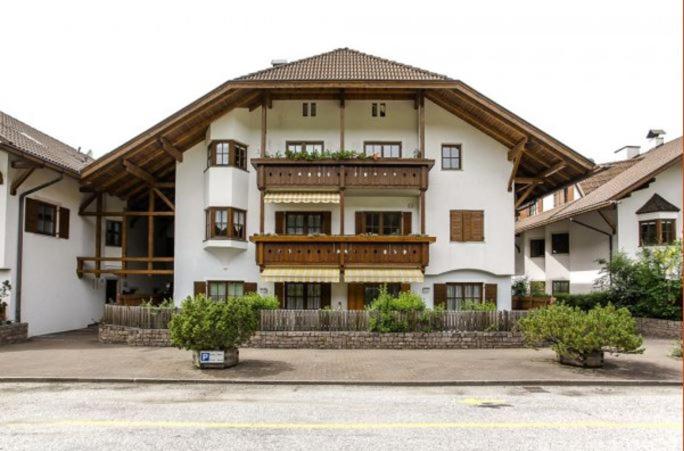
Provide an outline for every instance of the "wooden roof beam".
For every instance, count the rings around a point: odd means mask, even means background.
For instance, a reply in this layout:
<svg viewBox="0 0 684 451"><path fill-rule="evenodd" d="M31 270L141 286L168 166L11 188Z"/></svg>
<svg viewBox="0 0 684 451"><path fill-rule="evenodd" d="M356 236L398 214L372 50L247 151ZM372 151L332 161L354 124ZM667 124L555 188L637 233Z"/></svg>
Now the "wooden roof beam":
<svg viewBox="0 0 684 451"><path fill-rule="evenodd" d="M27 169L16 178L13 182L10 187L10 195L16 195L18 189L30 176L36 168L32 166L32 168Z"/></svg>
<svg viewBox="0 0 684 451"><path fill-rule="evenodd" d="M142 180L149 185L152 186L156 181L155 177L151 174L140 167L136 165L126 158L123 162L124 167L127 172Z"/></svg>
<svg viewBox="0 0 684 451"><path fill-rule="evenodd" d="M529 196L533 191L536 185L532 184L525 189L518 198L515 202L515 209L517 210L520 206Z"/></svg>
<svg viewBox="0 0 684 451"><path fill-rule="evenodd" d="M32 169L30 168L36 169L45 167L45 165L37 162L26 160L20 159L22 160L18 160L11 162L11 167L14 169Z"/></svg>
<svg viewBox="0 0 684 451"><path fill-rule="evenodd" d="M545 171L541 174L540 173L539 177L544 179L549 177L554 174L562 170L567 167L566 163L561 161L562 162L558 163Z"/></svg>
<svg viewBox="0 0 684 451"><path fill-rule="evenodd" d="M527 142L527 138L525 137L518 142L513 148L514 152L513 161L513 165L509 179L507 188L510 193L512 190L515 176L517 173L519 165L525 151L525 146Z"/></svg>
<svg viewBox="0 0 684 451"><path fill-rule="evenodd" d="M183 156L182 152L172 145L170 141L165 137L159 137L159 144L164 151L178 162L183 162Z"/></svg>

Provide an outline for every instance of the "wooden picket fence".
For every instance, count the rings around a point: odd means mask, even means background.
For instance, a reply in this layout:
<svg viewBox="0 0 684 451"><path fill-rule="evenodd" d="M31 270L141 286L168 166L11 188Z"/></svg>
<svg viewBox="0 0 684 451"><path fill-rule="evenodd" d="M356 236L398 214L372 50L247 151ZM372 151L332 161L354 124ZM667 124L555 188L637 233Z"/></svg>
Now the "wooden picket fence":
<svg viewBox="0 0 684 451"><path fill-rule="evenodd" d="M407 331L506 331L514 330L519 319L526 315L527 311L495 311L491 312L469 311L444 311L442 312L393 312L394 320L405 323ZM373 317L377 312L350 310L261 310L260 331L368 331ZM179 309L135 306L127 306L106 304L102 323L108 324L147 329L166 329L171 318Z"/></svg>

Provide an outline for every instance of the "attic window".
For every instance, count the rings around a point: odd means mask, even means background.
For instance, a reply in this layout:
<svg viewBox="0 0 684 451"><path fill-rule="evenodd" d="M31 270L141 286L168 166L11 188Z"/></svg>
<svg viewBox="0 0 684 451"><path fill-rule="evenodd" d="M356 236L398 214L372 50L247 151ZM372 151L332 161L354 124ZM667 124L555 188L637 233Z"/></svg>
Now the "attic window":
<svg viewBox="0 0 684 451"><path fill-rule="evenodd" d="M314 102L304 102L302 105L302 113L303 117L315 117L316 115L316 103Z"/></svg>
<svg viewBox="0 0 684 451"><path fill-rule="evenodd" d="M372 117L385 117L386 115L386 104L384 103L372 103L372 106L371 111Z"/></svg>

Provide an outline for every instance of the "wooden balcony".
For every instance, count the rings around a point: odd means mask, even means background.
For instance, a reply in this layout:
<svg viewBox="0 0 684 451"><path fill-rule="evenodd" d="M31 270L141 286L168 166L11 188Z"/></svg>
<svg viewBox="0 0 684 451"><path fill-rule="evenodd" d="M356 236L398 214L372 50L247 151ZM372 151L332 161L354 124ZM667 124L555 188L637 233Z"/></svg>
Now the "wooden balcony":
<svg viewBox="0 0 684 451"><path fill-rule="evenodd" d="M79 278L86 274L94 274L97 278L102 274L108 274L120 276L131 275L174 275L173 267L174 257L77 257L77 274ZM112 267L106 267L107 263L113 263Z"/></svg>
<svg viewBox="0 0 684 451"><path fill-rule="evenodd" d="M308 161L277 158L252 159L252 164L257 170L257 182L259 190L299 189L334 190L349 188L413 189L423 191L428 188L428 173L434 164L434 160L401 158L357 160L320 160Z"/></svg>
<svg viewBox="0 0 684 451"><path fill-rule="evenodd" d="M332 266L341 268L350 267L406 267L423 269L429 264L429 244L435 241L435 237L411 235L407 236L331 235L311 236L286 235L254 235L249 239L257 245L256 254L257 264L262 268L266 266Z"/></svg>

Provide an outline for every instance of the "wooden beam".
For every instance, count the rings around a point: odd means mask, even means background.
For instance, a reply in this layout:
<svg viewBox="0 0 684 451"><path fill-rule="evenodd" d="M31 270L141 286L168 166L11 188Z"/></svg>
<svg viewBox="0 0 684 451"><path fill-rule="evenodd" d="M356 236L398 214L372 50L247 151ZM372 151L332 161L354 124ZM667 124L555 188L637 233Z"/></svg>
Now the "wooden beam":
<svg viewBox="0 0 684 451"><path fill-rule="evenodd" d="M151 259L154 255L154 216L149 214L148 219L148 230L147 253L148 259ZM155 205L154 190L152 187L149 191L148 204L148 212L153 213ZM147 265L148 272L153 269L153 264L150 260Z"/></svg>
<svg viewBox="0 0 684 451"><path fill-rule="evenodd" d="M153 175L141 168L135 164L128 160L123 160L123 164L127 172L137 177L145 182L149 185L153 186L156 181Z"/></svg>
<svg viewBox="0 0 684 451"><path fill-rule="evenodd" d="M425 109L424 98L425 100L424 92L421 90L418 95L418 131L419 153L419 157L424 159L425 151Z"/></svg>
<svg viewBox="0 0 684 451"><path fill-rule="evenodd" d="M615 234L616 232L616 227L608 218L602 210L597 210L598 213L607 225L608 225L612 232L612 234Z"/></svg>
<svg viewBox="0 0 684 451"><path fill-rule="evenodd" d="M34 172L35 168L29 168L19 175L13 182L10 187L10 195L16 195L18 189L30 176Z"/></svg>
<svg viewBox="0 0 684 451"><path fill-rule="evenodd" d="M260 190L260 209L259 226L259 230L261 235L264 235L265 219L265 194L264 190Z"/></svg>
<svg viewBox="0 0 684 451"><path fill-rule="evenodd" d="M541 184L544 182L543 179L534 177L515 177L514 179L514 183L517 184Z"/></svg>
<svg viewBox="0 0 684 451"><path fill-rule="evenodd" d="M346 190L342 189L339 194L340 194L340 201L339 205L340 211L340 215L339 234L344 236L345 232L345 228L344 224L345 218L345 191Z"/></svg>
<svg viewBox="0 0 684 451"><path fill-rule="evenodd" d="M174 204L162 191L155 187L153 189L156 195L173 211L175 211L175 206Z"/></svg>
<svg viewBox="0 0 684 451"><path fill-rule="evenodd" d="M560 162L543 172L539 177L542 178L547 178L563 169L567 166L565 162Z"/></svg>
<svg viewBox="0 0 684 451"><path fill-rule="evenodd" d="M83 215L87 207L97 198L98 194L99 193L93 193L85 199L83 201L80 205L79 208L79 215Z"/></svg>
<svg viewBox="0 0 684 451"><path fill-rule="evenodd" d="M518 207L527 199L534 189L536 185L532 184L527 187L521 194L518 198L515 203L515 209L517 210Z"/></svg>
<svg viewBox="0 0 684 451"><path fill-rule="evenodd" d="M96 222L95 257L100 259L102 248L102 217L103 201L103 197L102 193L97 193L96 198ZM99 278L101 266L99 259L96 263L96 274Z"/></svg>
<svg viewBox="0 0 684 451"><path fill-rule="evenodd" d="M345 101L345 93L343 89L340 92L340 146L338 150L343 151L345 147L345 108L346 110Z"/></svg>
<svg viewBox="0 0 684 451"><path fill-rule="evenodd" d="M44 165L33 161L23 160L19 160L11 162L11 167L14 169L29 169L33 168L35 169L44 167Z"/></svg>
<svg viewBox="0 0 684 451"><path fill-rule="evenodd" d="M262 97L261 112L261 130L260 151L260 155L262 158L266 156L267 136L267 103L268 103L266 94Z"/></svg>
<svg viewBox="0 0 684 451"><path fill-rule="evenodd" d="M426 213L425 190L421 190L419 200L420 206L419 204L420 214L420 231L421 235L425 235L426 225Z"/></svg>
<svg viewBox="0 0 684 451"><path fill-rule="evenodd" d="M525 145L527 141L527 138L522 138L514 147L515 153L513 159L513 166L509 177L508 186L508 192L512 191L513 184L514 180L516 174L525 149Z"/></svg>
<svg viewBox="0 0 684 451"><path fill-rule="evenodd" d="M122 270L127 271L127 264L126 257L127 259L128 238L128 217L124 215L122 218L121 227L121 248L122 266Z"/></svg>
<svg viewBox="0 0 684 451"><path fill-rule="evenodd" d="M183 156L182 152L172 145L170 141L164 137L159 138L159 143L161 147L166 153L172 157L178 162L183 162Z"/></svg>

